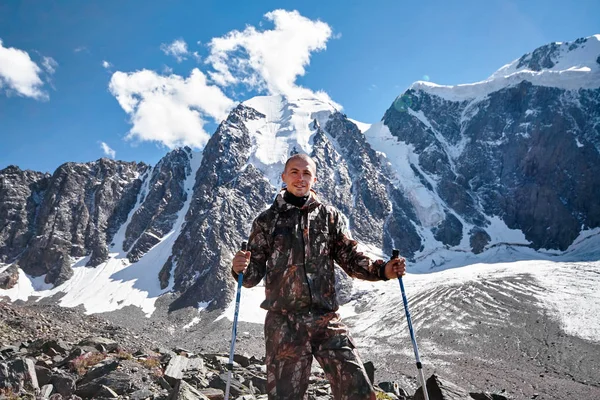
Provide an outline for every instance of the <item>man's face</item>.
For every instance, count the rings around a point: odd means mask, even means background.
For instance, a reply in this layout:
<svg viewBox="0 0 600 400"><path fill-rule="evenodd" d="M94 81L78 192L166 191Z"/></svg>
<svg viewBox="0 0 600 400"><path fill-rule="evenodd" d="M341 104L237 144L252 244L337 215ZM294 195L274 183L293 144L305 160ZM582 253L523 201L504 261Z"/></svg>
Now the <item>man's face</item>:
<svg viewBox="0 0 600 400"><path fill-rule="evenodd" d="M282 176L282 180L286 185L289 192L298 197L306 196L316 181L316 177L314 167L306 161L302 159L294 159L289 162L287 167Z"/></svg>

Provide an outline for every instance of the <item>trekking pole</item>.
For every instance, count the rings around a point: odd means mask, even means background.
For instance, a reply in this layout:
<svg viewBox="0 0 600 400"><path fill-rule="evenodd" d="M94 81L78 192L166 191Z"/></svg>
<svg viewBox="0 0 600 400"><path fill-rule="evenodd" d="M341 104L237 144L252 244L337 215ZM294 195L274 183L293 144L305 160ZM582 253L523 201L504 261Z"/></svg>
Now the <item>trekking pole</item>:
<svg viewBox="0 0 600 400"><path fill-rule="evenodd" d="M401 275L398 279L400 286L407 322L410 334L414 352L416 360L416 364L418 371L418 378L421 384L425 400L429 400L429 399L426 387L426 383L419 354L418 346L416 340L412 324L411 315L409 310L408 303ZM392 259L399 258L399 250L393 249Z"/></svg>
<svg viewBox="0 0 600 400"><path fill-rule="evenodd" d="M241 292L243 281L243 273L238 273L238 282L237 289L235 310L232 331L232 339L230 349L229 361L227 365L228 373L225 396L224 399L229 400L230 388L232 374L233 368L233 360L234 356L235 344L237 333L237 325L239 310ZM242 242L242 251L247 251L247 242Z"/></svg>

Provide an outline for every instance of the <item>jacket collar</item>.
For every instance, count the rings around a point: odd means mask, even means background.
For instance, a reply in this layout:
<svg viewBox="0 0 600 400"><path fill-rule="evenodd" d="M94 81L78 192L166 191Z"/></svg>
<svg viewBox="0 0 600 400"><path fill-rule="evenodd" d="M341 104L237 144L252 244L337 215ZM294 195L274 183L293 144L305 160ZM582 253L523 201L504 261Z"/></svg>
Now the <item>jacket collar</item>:
<svg viewBox="0 0 600 400"><path fill-rule="evenodd" d="M278 212L282 212L287 211L298 207L288 203L284 200L283 195L287 189L283 188L277 196L271 208ZM299 209L309 211L309 212L313 210L321 204L318 198L316 193L311 189L309 197L304 205Z"/></svg>

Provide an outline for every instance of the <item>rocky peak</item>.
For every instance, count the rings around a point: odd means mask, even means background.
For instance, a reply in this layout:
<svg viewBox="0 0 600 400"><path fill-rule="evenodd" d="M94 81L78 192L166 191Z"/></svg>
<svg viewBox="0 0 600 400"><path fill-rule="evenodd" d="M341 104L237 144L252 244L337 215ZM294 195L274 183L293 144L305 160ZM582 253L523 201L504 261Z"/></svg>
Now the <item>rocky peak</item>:
<svg viewBox="0 0 600 400"><path fill-rule="evenodd" d="M577 39L571 42L555 42L539 47L532 52L524 55L518 59L516 69L529 69L533 71L540 71L544 69L551 69L556 66L565 69L574 65L557 65L562 64L569 63L569 59L575 53L579 52L587 46L597 46L596 41L600 41L599 35L589 37ZM600 50L600 47L596 47L595 50Z"/></svg>
<svg viewBox="0 0 600 400"><path fill-rule="evenodd" d="M129 262L136 262L151 248L158 243L164 235L171 231L177 218L178 213L191 193L186 193L184 184L188 175L192 174L190 161L193 156L190 148L186 147L173 150L166 154L152 170L150 177L143 177L148 181L144 183L139 206L133 215L127 227L123 248L128 254ZM167 286L163 281L163 288Z"/></svg>
<svg viewBox="0 0 600 400"><path fill-rule="evenodd" d="M71 266L73 259L89 256L88 265L94 267L108 258L108 246L114 234L127 217L135 202L141 183L138 176L148 168L144 163L123 162L106 159L88 163L68 163L61 165L51 177L47 179L46 189L34 221L30 220L35 234L29 241L18 261L22 269L33 276L46 275L46 282L60 284L72 276Z"/></svg>

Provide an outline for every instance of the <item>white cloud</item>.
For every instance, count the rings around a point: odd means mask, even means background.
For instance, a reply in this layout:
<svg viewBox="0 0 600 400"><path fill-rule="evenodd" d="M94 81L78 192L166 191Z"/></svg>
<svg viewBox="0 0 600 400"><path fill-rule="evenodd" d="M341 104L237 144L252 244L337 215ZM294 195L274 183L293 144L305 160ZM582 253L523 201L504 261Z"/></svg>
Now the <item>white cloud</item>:
<svg viewBox="0 0 600 400"><path fill-rule="evenodd" d="M234 104L217 86L210 86L203 72L195 67L188 78L175 75L164 76L149 70L144 70L128 73L118 71L113 74L109 85L109 89L125 112L130 115L132 127L127 136L128 139L136 139L142 141L157 141L170 148L186 145L197 148L202 148L211 136L203 129L208 117L218 122L225 118Z"/></svg>
<svg viewBox="0 0 600 400"><path fill-rule="evenodd" d="M40 67L32 60L27 52L22 50L11 47L4 47L0 38L0 89L3 88L9 92L15 92L21 96L29 97L40 100L48 100L48 95L42 89L44 83L40 77L42 71ZM53 71L57 64L53 64L48 60L48 65ZM51 57L46 58L56 63Z"/></svg>
<svg viewBox="0 0 600 400"><path fill-rule="evenodd" d="M186 57L189 53L186 42L182 39L178 39L169 44L161 44L160 48L165 54L174 56L179 63L188 58Z"/></svg>
<svg viewBox="0 0 600 400"><path fill-rule="evenodd" d="M47 72L47 73L51 75L55 73L57 66L58 68L58 64L52 57L48 57L44 56L42 61L42 65L43 67Z"/></svg>
<svg viewBox="0 0 600 400"><path fill-rule="evenodd" d="M262 91L266 91L271 94L282 94L294 97L315 96L333 103L327 94L323 92L314 93L310 90L296 84L296 79L306 73L305 67L309 65L311 54L316 51L325 50L327 41L332 37L332 30L328 24L320 21L314 21L300 15L297 11L276 10L265 14L265 18L275 23L274 29L259 31L253 26L249 26L243 31L234 30L219 38L214 38L209 42L210 54L206 61L216 70L209 74L212 80L222 87L241 83Z"/></svg>
<svg viewBox="0 0 600 400"><path fill-rule="evenodd" d="M111 148L104 142L100 142L101 147L105 155L106 155L112 158L113 159L115 159L116 155L116 151Z"/></svg>
<svg viewBox="0 0 600 400"><path fill-rule="evenodd" d="M161 73L149 70L126 72L117 71L112 76L109 89L125 112L130 116L131 129L125 138L131 140L159 142L170 148L186 145L197 148L203 148L211 135L203 129L209 120L220 122L236 104L223 91L236 98L249 91L262 91L271 94L281 94L295 98L317 97L339 109L343 108L331 100L327 93L320 91L316 92L297 85L296 80L305 74L313 52L326 49L326 42L332 38L332 30L326 23L305 18L296 11L275 10L264 15L266 19L273 22L274 26L271 30L249 26L243 31L232 31L221 37L212 39L207 45L210 53L204 64L210 68L210 82L205 73L195 67L188 77L177 76L169 66L162 66ZM162 44L161 49L166 54L174 56L178 62L192 57L198 62L201 56L195 51L189 51L186 42L181 38L169 44Z"/></svg>
<svg viewBox="0 0 600 400"><path fill-rule="evenodd" d="M102 63L103 68L108 69L112 67L112 64L109 62L105 60L103 60Z"/></svg>

